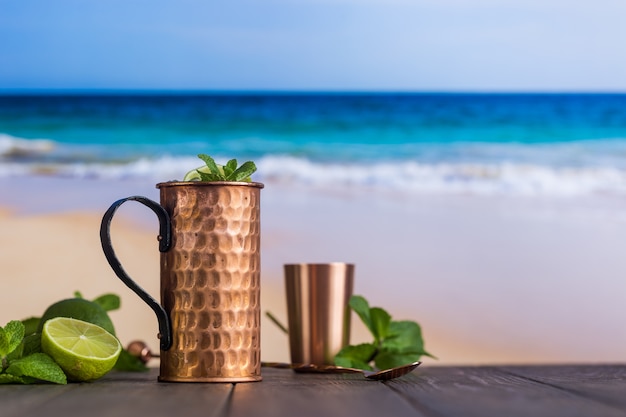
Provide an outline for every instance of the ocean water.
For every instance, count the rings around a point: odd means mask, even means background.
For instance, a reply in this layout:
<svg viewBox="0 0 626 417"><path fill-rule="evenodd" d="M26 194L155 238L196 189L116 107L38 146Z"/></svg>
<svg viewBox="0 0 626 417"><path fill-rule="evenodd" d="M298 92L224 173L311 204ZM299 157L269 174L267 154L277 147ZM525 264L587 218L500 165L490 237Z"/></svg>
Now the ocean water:
<svg viewBox="0 0 626 417"><path fill-rule="evenodd" d="M180 179L188 170L201 164L197 153L208 153L221 163L231 158L255 161L259 169L254 180L329 188L381 189L415 193L492 194L558 196L598 194L626 195L626 94L522 94L260 93L86 93L0 95L0 177L47 176L112 179L147 178L156 181Z"/></svg>

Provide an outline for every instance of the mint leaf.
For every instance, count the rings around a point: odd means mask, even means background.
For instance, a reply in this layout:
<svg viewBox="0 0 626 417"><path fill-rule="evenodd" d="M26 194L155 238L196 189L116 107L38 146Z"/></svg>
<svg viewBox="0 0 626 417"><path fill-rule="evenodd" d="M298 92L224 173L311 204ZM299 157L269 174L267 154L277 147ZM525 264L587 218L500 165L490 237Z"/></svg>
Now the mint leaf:
<svg viewBox="0 0 626 417"><path fill-rule="evenodd" d="M0 359L5 357L16 349L20 344L24 336L24 330L25 328L21 321L13 320L6 324L4 328L0 328Z"/></svg>
<svg viewBox="0 0 626 417"><path fill-rule="evenodd" d="M384 309L377 307L370 308L369 304L365 298L354 294L350 299L349 304L352 309L356 312L375 338L376 343L378 343L387 335L389 324L391 321L391 317Z"/></svg>
<svg viewBox="0 0 626 417"><path fill-rule="evenodd" d="M386 350L400 354L409 353L427 356L434 358L436 357L424 350L424 341L422 336L421 327L416 322L410 321L391 321L389 336L383 341L381 346L383 350Z"/></svg>
<svg viewBox="0 0 626 417"><path fill-rule="evenodd" d="M17 376L5 373L1 373L3 374L0 374L0 384L30 384L36 382L37 380L31 377Z"/></svg>
<svg viewBox="0 0 626 417"><path fill-rule="evenodd" d="M44 353L35 353L20 359L16 360L10 363L9 367L6 369L6 373L18 377L31 377L39 380L51 382L59 384L67 384L67 377L59 366L51 357Z"/></svg>
<svg viewBox="0 0 626 417"><path fill-rule="evenodd" d="M228 181L243 181L250 180L249 178L257 169L255 164L251 161L247 161L238 168L233 172L225 179Z"/></svg>
<svg viewBox="0 0 626 417"><path fill-rule="evenodd" d="M197 156L205 162L206 167L202 167L189 171L184 177L184 181L196 181L198 180L207 182L226 181L236 181L251 182L251 175L257 170L256 166L251 160L244 163L238 168L236 159L231 159L224 165L218 165L212 157L206 154L200 154Z"/></svg>
<svg viewBox="0 0 626 417"><path fill-rule="evenodd" d="M36 333L39 325L40 319L39 317L32 317L22 320L22 324L23 324L25 328L24 333L26 335L30 335Z"/></svg>
<svg viewBox="0 0 626 417"><path fill-rule="evenodd" d="M389 369L395 367L401 366L418 361L421 355L417 353L401 353L386 351L382 350L376 357L375 360L375 364L378 369Z"/></svg>
<svg viewBox="0 0 626 417"><path fill-rule="evenodd" d="M120 297L115 294L105 294L100 296L93 300L94 303L99 304L106 312L111 311L119 309L121 304Z"/></svg>
<svg viewBox="0 0 626 417"><path fill-rule="evenodd" d="M370 309L370 317L372 325L372 329L371 329L377 344L386 337L388 333L391 320L391 316L383 308L374 307Z"/></svg>
<svg viewBox="0 0 626 417"><path fill-rule="evenodd" d="M423 350L423 340L420 327L417 323L410 321L393 321L389 327L389 337L382 342L382 347L393 351L402 352L414 352Z"/></svg>
<svg viewBox="0 0 626 417"><path fill-rule="evenodd" d="M232 159L227 162L227 163L223 168L224 173L224 177L226 178L230 177L233 172L237 169L237 161L236 159Z"/></svg>
<svg viewBox="0 0 626 417"><path fill-rule="evenodd" d="M23 339L22 347L23 351L22 350L22 355L27 356L31 354L41 352L41 333L34 333L27 336Z"/></svg>
<svg viewBox="0 0 626 417"><path fill-rule="evenodd" d="M357 313L363 322L370 331L374 339L373 343L364 345L350 345L341 350L335 357L335 364L342 366L364 369L372 369L370 364L373 360L377 368L386 369L418 361L421 356L427 356L437 359L432 355L425 351L421 328L415 321L392 321L390 314L385 310L379 307L370 307L368 302L363 296L353 295L350 299L349 304L353 311Z"/></svg>
<svg viewBox="0 0 626 417"><path fill-rule="evenodd" d="M5 366L10 363L14 360L21 358L23 355L24 347L24 343L22 342L20 343L19 343L17 347L9 353L6 357Z"/></svg>
<svg viewBox="0 0 626 417"><path fill-rule="evenodd" d="M17 320L8 322L4 329L9 339L9 352L11 352L19 346L21 342L24 337L25 327L21 321Z"/></svg>
<svg viewBox="0 0 626 417"><path fill-rule="evenodd" d="M198 157L203 160L213 175L217 178L220 178L217 180L224 180L223 174L222 173L219 169L216 163L212 157L208 155L204 154L199 154ZM201 171L200 174L202 174Z"/></svg>
<svg viewBox="0 0 626 417"><path fill-rule="evenodd" d="M0 384L13 384L11 383L20 384L25 384L23 377L19 377L8 374L2 373L4 374L0 374Z"/></svg>
<svg viewBox="0 0 626 417"><path fill-rule="evenodd" d="M363 344L346 346L334 357L335 365L345 367L372 370L372 367L368 364L376 351L376 346L373 344L365 343Z"/></svg>
<svg viewBox="0 0 626 417"><path fill-rule="evenodd" d="M211 182L212 181L224 181L224 178L220 175L216 175L212 173L205 173L198 170L196 170L198 173L201 179L201 181L207 181Z"/></svg>
<svg viewBox="0 0 626 417"><path fill-rule="evenodd" d="M147 371L149 368L137 357L130 354L126 349L122 349L119 357L114 367L115 370L122 371L132 371L136 372Z"/></svg>
<svg viewBox="0 0 626 417"><path fill-rule="evenodd" d="M365 298L361 296L357 295L352 295L349 301L349 305L359 316L368 329L374 334L375 330L374 330L370 316L370 309L369 304Z"/></svg>

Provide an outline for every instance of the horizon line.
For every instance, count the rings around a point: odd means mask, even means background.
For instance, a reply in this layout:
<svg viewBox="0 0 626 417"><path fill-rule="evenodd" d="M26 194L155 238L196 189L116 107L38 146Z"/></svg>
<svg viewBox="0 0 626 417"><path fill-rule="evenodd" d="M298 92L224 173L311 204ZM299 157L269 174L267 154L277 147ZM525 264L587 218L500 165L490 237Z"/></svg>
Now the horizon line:
<svg viewBox="0 0 626 417"><path fill-rule="evenodd" d="M405 95L436 94L447 95L461 94L473 95L488 94L493 95L520 94L564 94L626 94L626 90L588 89L512 89L508 90L500 89L425 89L421 90L413 89L216 89L200 88L196 89L186 88L49 88L0 88L0 95L69 94L106 94L110 95L125 94L138 94L153 95L157 94L176 95L279 95L296 95L300 94L313 95L374 95L392 94Z"/></svg>

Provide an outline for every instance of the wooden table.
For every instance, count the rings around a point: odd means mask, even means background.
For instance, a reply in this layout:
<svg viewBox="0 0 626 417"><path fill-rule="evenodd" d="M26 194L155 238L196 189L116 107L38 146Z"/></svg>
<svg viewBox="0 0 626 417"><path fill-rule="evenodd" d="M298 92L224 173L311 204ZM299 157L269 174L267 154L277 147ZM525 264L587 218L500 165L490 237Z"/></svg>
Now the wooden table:
<svg viewBox="0 0 626 417"><path fill-rule="evenodd" d="M134 416L148 417L219 416L264 416L315 417L344 416L351 417L450 416L505 417L574 416L597 417L626 416L626 365L609 365L452 367L423 365L410 375L388 382L368 381L356 374L297 374L290 370L263 368L263 382L231 384L160 383L156 381L158 372L155 368L146 373L111 373L97 382L62 386L44 385L21 386L17 385L0 385L0 417L45 417L68 416L94 417L107 416L115 417Z"/></svg>

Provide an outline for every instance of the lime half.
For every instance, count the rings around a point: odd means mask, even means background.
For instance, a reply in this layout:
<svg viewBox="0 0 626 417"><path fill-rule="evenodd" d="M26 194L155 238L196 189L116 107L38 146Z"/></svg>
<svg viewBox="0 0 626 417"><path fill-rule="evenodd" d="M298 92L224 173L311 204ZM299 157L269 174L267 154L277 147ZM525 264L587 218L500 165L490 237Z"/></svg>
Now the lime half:
<svg viewBox="0 0 626 417"><path fill-rule="evenodd" d="M184 176L183 181L200 181L201 177L200 172L206 174L211 174L211 171L207 165L202 166L197 168L190 171ZM223 176L224 174L223 165L216 164L218 169Z"/></svg>
<svg viewBox="0 0 626 417"><path fill-rule="evenodd" d="M91 323L71 318L59 317L46 321L43 327L41 344L43 352L48 354L63 370L70 379L78 381L88 381L97 379L103 376L113 368L123 348L117 338L103 328Z"/></svg>

